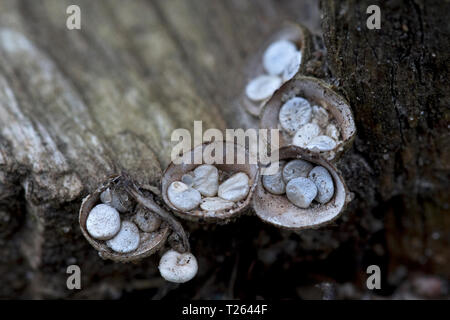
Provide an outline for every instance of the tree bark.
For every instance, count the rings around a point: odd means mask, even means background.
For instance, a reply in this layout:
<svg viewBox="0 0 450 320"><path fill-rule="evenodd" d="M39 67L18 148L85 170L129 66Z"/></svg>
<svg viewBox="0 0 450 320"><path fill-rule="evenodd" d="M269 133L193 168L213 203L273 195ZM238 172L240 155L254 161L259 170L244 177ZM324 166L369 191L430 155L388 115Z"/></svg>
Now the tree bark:
<svg viewBox="0 0 450 320"><path fill-rule="evenodd" d="M386 1L381 4L382 25L380 30L369 30L366 26L366 9L374 1L322 1L324 38L332 80L351 102L356 120L358 133L353 152L344 161L346 166L355 159L365 164L355 174L361 184L361 170L370 180L353 189L362 202L373 211L379 210L383 220L391 267L403 263L435 273L450 275L450 270L447 265L450 258L447 248L450 243L450 221L448 195L450 161L448 125L449 116L448 71L450 30L445 13L450 9L449 2L427 1Z"/></svg>
<svg viewBox="0 0 450 320"><path fill-rule="evenodd" d="M448 276L450 222L448 212L448 96L448 26L445 15L447 3L416 1L387 1L382 7L382 30L367 30L365 10L371 1L321 1L323 40L316 1L182 1L62 1L0 0L0 24L0 247L0 297L55 298L117 298L127 296L151 298L256 298L304 297L302 287L325 281L363 283L366 265L381 264L386 277L400 266ZM81 199L111 174L125 170L140 183L159 184L161 172L169 164L171 147L170 136L176 127L192 130L194 120L203 120L203 128L257 128L258 122L246 113L236 100L245 84L242 72L248 59L284 20L298 21L307 25L315 35L314 59L308 63L308 73L331 82L352 104L358 131L354 147L338 163L355 198L342 218L329 227L298 233L285 232L259 222L255 217L246 217L226 226L200 226L182 221L190 235L192 250L199 259L200 271L196 279L182 287L164 283L157 271L158 258L154 256L134 264L120 264L101 260L81 235L77 219ZM82 291L69 291L66 286L66 267L71 264L80 265L82 272ZM80 5L82 17L82 30L66 29L66 8L71 4Z"/></svg>

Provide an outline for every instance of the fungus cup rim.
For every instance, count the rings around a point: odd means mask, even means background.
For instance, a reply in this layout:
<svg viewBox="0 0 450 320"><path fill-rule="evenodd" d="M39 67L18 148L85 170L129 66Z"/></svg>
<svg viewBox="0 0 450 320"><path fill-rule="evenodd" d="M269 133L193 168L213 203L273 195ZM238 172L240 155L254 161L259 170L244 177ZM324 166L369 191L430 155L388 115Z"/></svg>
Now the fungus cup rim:
<svg viewBox="0 0 450 320"><path fill-rule="evenodd" d="M264 53L268 46L272 43L278 40L288 40L294 42L301 52L302 57L299 69L295 75L303 74L306 69L306 64L309 59L310 61L311 35L307 27L297 22L284 22L282 27L278 31L274 33L265 41L264 41L259 50L246 61L246 66L244 70L245 77L243 85L243 89L254 78L265 73L262 61ZM257 101L256 102L249 99L246 95L244 90L242 90L241 98L241 102L247 112L253 116L259 117L267 100Z"/></svg>
<svg viewBox="0 0 450 320"><path fill-rule="evenodd" d="M161 189L162 197L166 205L179 217L186 220L201 222L227 222L238 216L251 206L251 201L259 176L259 168L258 164L222 164L208 163L215 166L220 170L230 174L231 175L240 172L246 173L249 178L249 191L245 199L237 202L239 207L235 208L209 212L198 208L185 212L178 209L172 204L168 198L167 191L170 184L175 181L181 181L182 175L187 173L199 166L206 163L202 160L201 164L176 164L172 161L163 173L162 178ZM249 155L248 149L239 144L222 141L214 141L205 143L198 145L184 154L183 157L189 155L193 156L194 153L204 151L205 147L223 143L225 148L228 146L245 152L246 160ZM227 153L223 152L224 161ZM235 153L235 163L236 161L236 151Z"/></svg>
<svg viewBox="0 0 450 320"><path fill-rule="evenodd" d="M313 77L303 76L298 76L284 84L270 99L265 105L261 113L261 115L259 127L265 129L279 129L279 123L278 116L281 108L288 99L287 97L302 96L310 102L315 103L325 108L335 119L339 128L342 139L331 151L309 151L319 154L329 160L335 162L352 144L356 135L356 127L352 110L348 101L332 89L332 86L323 81ZM292 145L284 137L280 128L279 137L279 143L280 147Z"/></svg>
<svg viewBox="0 0 450 320"><path fill-rule="evenodd" d="M262 181L262 175L259 176L257 187L253 197L252 206L256 214L263 222L268 223L280 228L296 231L306 229L315 229L328 224L337 219L345 210L346 206L349 201L349 192L341 174L331 162L326 160L318 154L302 148L294 146L287 146L279 149L279 160L288 160L301 159L326 168L332 177L335 189L334 195L328 203L324 204L314 204L314 206L304 209L298 207L293 204L287 199L286 194L278 195L272 194L265 190Z"/></svg>

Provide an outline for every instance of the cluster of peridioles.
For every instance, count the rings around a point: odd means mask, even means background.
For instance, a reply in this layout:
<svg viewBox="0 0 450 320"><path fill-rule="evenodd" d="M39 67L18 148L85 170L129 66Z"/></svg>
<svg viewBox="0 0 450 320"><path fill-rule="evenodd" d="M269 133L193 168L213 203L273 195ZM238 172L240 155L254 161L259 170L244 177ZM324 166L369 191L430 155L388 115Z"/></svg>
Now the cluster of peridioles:
<svg viewBox="0 0 450 320"><path fill-rule="evenodd" d="M80 212L80 223L84 236L99 252L102 257L124 262L143 258L160 250L167 241L171 247L161 258L159 266L160 273L166 280L180 283L188 281L194 277L198 268L197 261L190 251L189 242L182 226L171 213L183 219L203 223L226 223L237 218L242 213L254 213L263 221L284 229L297 230L322 226L337 218L351 199L343 178L333 163L352 142L356 132L353 116L348 102L323 81L301 75L310 52L308 31L303 27L291 25L279 33L263 51L242 96L242 105L252 115L260 117L260 129L280 129L280 146L277 159L271 159L271 163L279 166L274 174L264 175L258 163L227 163L226 152L222 153L224 159L210 163L170 163L161 178L161 190L150 190L140 187L123 190L109 182L84 200ZM197 146L183 153L182 159L190 159L197 154L202 154L206 147L231 148L241 154L249 155L246 147L232 142L215 141ZM155 202L154 197L162 197L165 205ZM172 212L165 211L167 206Z"/></svg>

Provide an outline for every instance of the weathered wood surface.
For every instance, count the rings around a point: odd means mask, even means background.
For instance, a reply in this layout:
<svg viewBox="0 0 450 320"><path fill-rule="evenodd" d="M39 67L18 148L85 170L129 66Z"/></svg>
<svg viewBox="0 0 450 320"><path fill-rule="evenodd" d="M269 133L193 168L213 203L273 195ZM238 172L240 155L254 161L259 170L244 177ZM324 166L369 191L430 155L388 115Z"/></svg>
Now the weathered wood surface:
<svg viewBox="0 0 450 320"><path fill-rule="evenodd" d="M331 279L358 283L368 264L378 263L387 267L387 256L398 265L426 266L429 272L448 273L449 257L441 251L449 242L442 241L449 229L448 206L448 139L444 139L448 118L448 93L444 92L448 71L448 45L444 36L449 34L444 12L435 3L431 8L420 1L390 1L388 5L393 14L383 17L383 30L371 32L365 30L365 5L355 1L322 1L325 17L323 25L328 53L328 74L323 74L312 64L310 70L327 77L352 103L359 132L355 147L342 159L340 166L355 198L347 213L331 227L299 233L280 232L250 216L228 226L200 228L184 222L191 235L191 247L199 258L200 272L194 281L176 289L162 280L156 270L157 256L135 264L123 265L101 260L81 235L77 223L77 213L82 198L109 174L125 168L139 180L158 183L160 172L169 163L171 131L176 128L192 129L194 120L202 120L205 128L251 128L258 124L234 101L244 85L241 72L248 58L284 20L301 21L320 36L319 15L316 1L210 1L206 0L136 1L14 1L0 0L0 193L0 297L59 298L63 297L110 298L142 293L144 297L227 298L240 297L298 297L301 286ZM82 268L82 290L73 292L66 289L66 266L77 263ZM67 31L65 10L69 4L78 4L82 11L82 31ZM404 250L416 242L420 248ZM441 234L440 240L432 241L434 234ZM315 52L319 62L324 52ZM402 31L405 23L409 31Z"/></svg>
<svg viewBox="0 0 450 320"><path fill-rule="evenodd" d="M154 261L144 262L141 266L119 265L101 261L80 235L76 218L81 198L107 176L123 168L145 181L157 182L161 171L169 162L171 132L177 128L193 128L193 120L202 120L205 128L247 127L256 125L242 109L231 103L240 91L239 75L245 61L285 18L296 19L309 16L307 11L290 9L311 8L302 3L277 5L270 1L129 1L45 1L0 1L0 126L1 130L0 177L2 245L2 296L27 295L34 297L59 297L71 294L65 287L65 266L69 263L78 263L84 271L82 296L93 296L105 287L121 288L138 273L145 280L156 274ZM75 3L82 8L82 31L69 31L66 27L66 7ZM108 280L114 276L119 279L110 285Z"/></svg>

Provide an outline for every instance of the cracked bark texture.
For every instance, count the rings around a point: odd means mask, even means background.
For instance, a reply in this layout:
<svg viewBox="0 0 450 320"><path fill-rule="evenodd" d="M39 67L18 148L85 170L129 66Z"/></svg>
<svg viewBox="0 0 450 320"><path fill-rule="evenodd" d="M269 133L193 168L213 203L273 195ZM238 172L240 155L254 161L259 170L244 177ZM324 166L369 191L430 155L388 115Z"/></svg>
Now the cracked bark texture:
<svg viewBox="0 0 450 320"><path fill-rule="evenodd" d="M307 286L322 282L349 282L364 287L366 265L380 264L389 295L398 283L391 275L401 268L448 276L449 217L448 212L448 81L448 2L388 1L382 4L382 30L367 30L365 10L371 1L322 1L322 30L316 1L205 1L114 1L0 0L0 246L0 297L35 298L290 298L303 297ZM203 120L203 128L246 128L258 125L235 101L245 84L240 72L251 55L286 20L303 22L316 35L314 58L308 65L307 71L332 83L352 104L358 129L355 145L340 161L339 166L355 198L342 218L326 228L296 233L281 231L248 216L225 226L202 226L182 221L191 236L191 246L199 261L199 274L193 281L179 287L163 282L158 273L156 255L135 264L120 264L101 260L82 236L77 223L78 210L82 199L110 174L125 170L140 183L158 185L161 172L169 163L172 131L177 128L193 129L193 120ZM77 263L82 269L82 291L71 291L66 288L66 267ZM71 4L80 5L82 14L82 31L66 30L66 7Z"/></svg>
<svg viewBox="0 0 450 320"><path fill-rule="evenodd" d="M366 8L374 1L322 1L324 38L332 80L351 102L356 120L358 133L353 153L347 157L355 156L365 163L370 178L357 193L370 206L374 202L382 214L388 248L392 265L403 262L449 276L450 272L448 267L449 251L445 249L450 243L450 221L448 197L450 156L449 149L449 96L448 92L449 44L450 31L445 13L450 11L450 2L426 1L388 1L380 2L382 21L381 30L367 30L366 25Z"/></svg>

